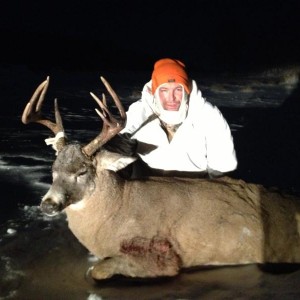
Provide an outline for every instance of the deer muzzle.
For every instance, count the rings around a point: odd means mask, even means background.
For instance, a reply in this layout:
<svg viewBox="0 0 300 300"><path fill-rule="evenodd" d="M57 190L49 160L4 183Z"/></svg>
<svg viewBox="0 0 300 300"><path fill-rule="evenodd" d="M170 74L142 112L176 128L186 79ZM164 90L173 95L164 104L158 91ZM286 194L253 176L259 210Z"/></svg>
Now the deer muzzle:
<svg viewBox="0 0 300 300"><path fill-rule="evenodd" d="M53 216L57 214L62 211L64 207L62 203L57 203L52 200L53 199L48 198L48 199L43 200L40 206L41 211L45 214L49 216Z"/></svg>

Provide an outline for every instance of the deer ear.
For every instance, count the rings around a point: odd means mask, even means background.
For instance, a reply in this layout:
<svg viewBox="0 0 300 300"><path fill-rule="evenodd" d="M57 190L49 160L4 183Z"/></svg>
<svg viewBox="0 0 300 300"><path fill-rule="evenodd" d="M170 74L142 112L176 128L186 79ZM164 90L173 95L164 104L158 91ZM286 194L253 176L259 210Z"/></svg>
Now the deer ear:
<svg viewBox="0 0 300 300"><path fill-rule="evenodd" d="M98 163L98 167L116 172L124 168L130 164L137 160L137 157L127 156L122 155L122 154L111 152L102 149L101 154L102 158L101 159L97 159Z"/></svg>
<svg viewBox="0 0 300 300"><path fill-rule="evenodd" d="M124 168L130 164L137 160L137 157L121 157L113 163L107 167L107 169L112 171L116 172Z"/></svg>

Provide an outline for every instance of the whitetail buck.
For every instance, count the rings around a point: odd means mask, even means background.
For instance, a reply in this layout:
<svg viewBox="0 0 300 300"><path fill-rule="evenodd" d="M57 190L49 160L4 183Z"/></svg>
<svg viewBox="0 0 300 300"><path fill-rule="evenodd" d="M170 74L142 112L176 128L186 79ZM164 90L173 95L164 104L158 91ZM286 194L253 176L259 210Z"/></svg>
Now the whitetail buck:
<svg viewBox="0 0 300 300"><path fill-rule="evenodd" d="M53 184L40 203L42 211L51 215L62 211L66 211L69 227L76 237L88 250L101 259L92 269L91 274L94 279L105 279L117 274L133 277L152 277L176 275L180 269L196 266L262 263L300 263L300 203L298 198L267 190L262 186L226 177L213 180L154 177L142 180L126 180L110 169L110 165L123 156L100 148L123 128L126 121L126 114L116 94L105 80L101 78L116 104L122 120L115 119L107 108L104 95L102 103L93 93L93 97L98 103L102 112L97 111L103 121L103 128L101 133L87 145L67 144L63 134L63 127L56 101L55 106L56 123L44 119L41 114L41 107L49 83L48 79L39 86L24 110L22 118L23 123L37 122L50 128L58 138L57 145L58 154L53 166Z"/></svg>

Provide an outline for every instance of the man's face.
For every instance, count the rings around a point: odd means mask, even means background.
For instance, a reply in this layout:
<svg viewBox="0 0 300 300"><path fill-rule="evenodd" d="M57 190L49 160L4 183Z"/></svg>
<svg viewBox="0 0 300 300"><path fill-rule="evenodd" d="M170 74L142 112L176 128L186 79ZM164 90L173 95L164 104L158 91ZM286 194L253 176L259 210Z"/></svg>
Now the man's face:
<svg viewBox="0 0 300 300"><path fill-rule="evenodd" d="M159 87L159 89L158 93L161 104L164 110L173 111L178 111L182 100L184 91L182 85L174 82L170 83L166 83Z"/></svg>

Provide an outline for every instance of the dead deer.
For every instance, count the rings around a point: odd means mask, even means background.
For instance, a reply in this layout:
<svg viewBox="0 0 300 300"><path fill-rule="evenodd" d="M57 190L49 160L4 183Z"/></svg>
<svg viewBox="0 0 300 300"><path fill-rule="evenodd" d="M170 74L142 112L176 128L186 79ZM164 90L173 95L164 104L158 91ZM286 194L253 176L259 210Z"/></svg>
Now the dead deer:
<svg viewBox="0 0 300 300"><path fill-rule="evenodd" d="M226 177L215 179L188 179L184 178L156 177L140 180L124 180L110 166L123 159L135 160L103 149L103 145L122 130L126 121L126 114L118 97L104 78L101 79L112 97L119 111L121 119L116 119L108 110L104 94L102 101L92 93L101 110L96 110L103 121L103 129L97 137L85 146L66 142L61 118L56 100L55 105L56 123L42 117L41 109L49 83L49 78L38 87L25 109L22 118L23 123L36 122L48 127L57 137L57 157L53 165L53 184L43 198L40 206L42 211L50 215L65 211L70 229L81 243L100 260L91 271L91 276L98 280L109 278L116 274L132 277L147 277L174 276L182 269L196 266L265 263L300 263L300 203L298 198L268 190L262 186Z"/></svg>

